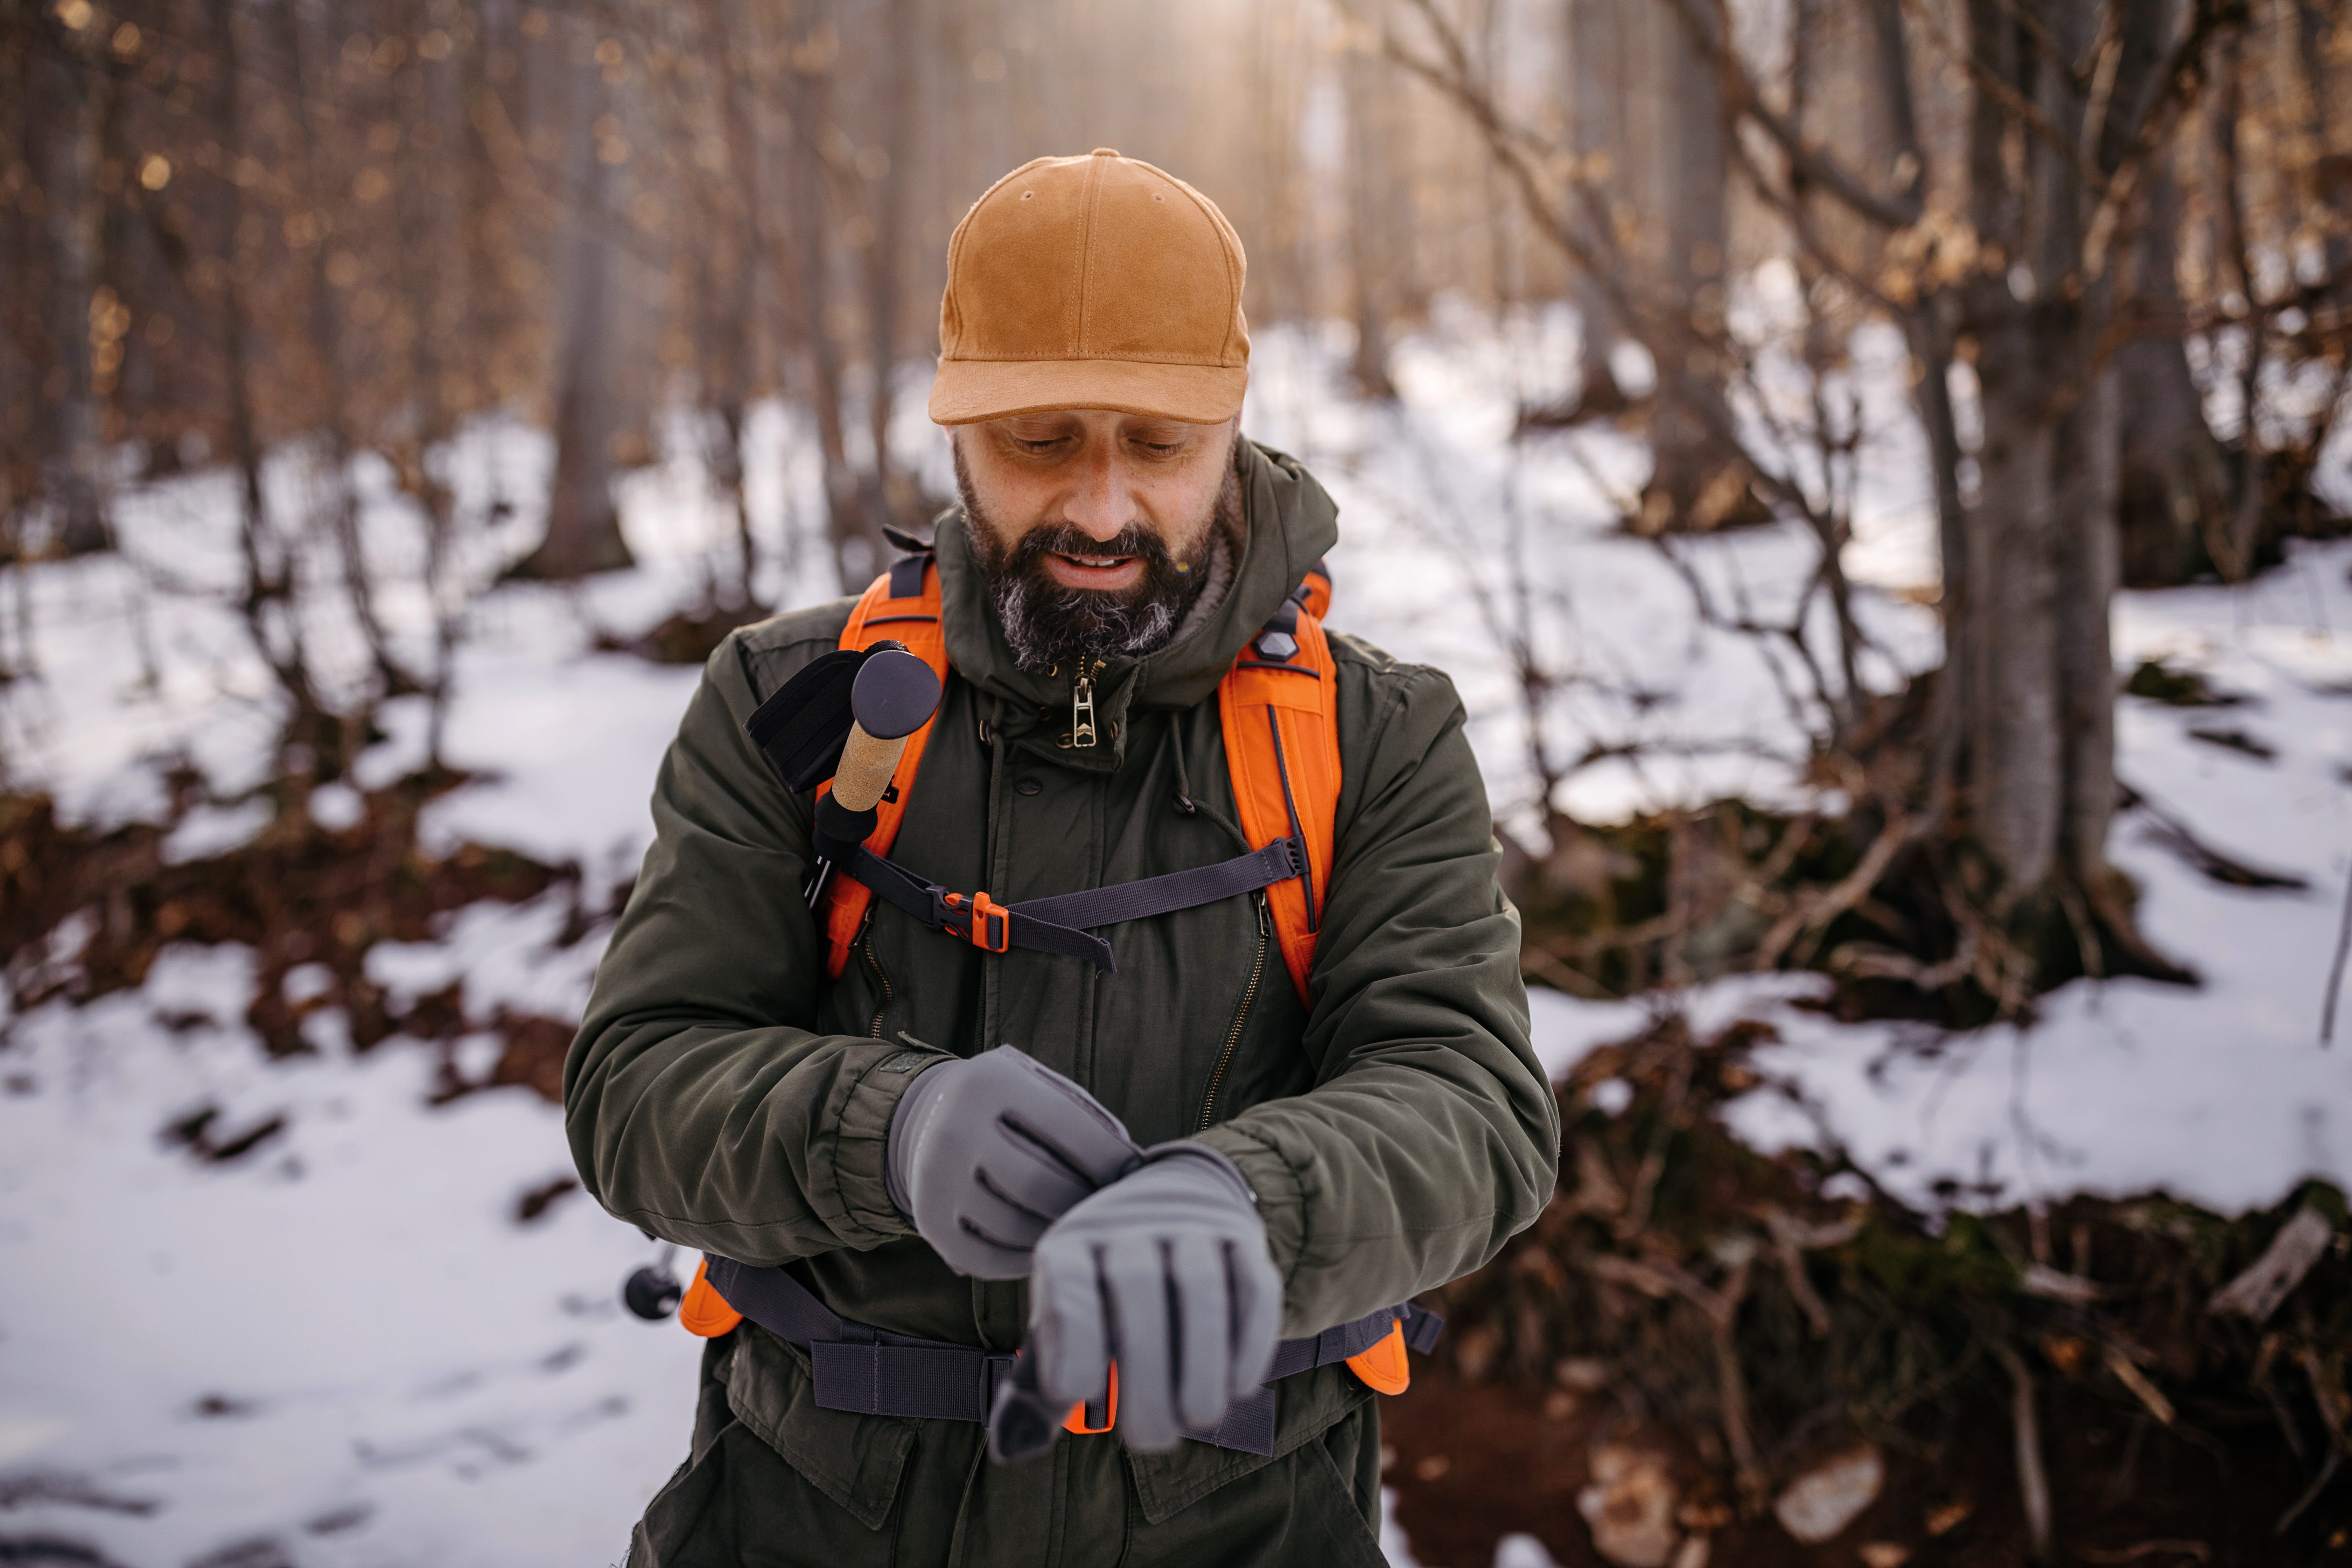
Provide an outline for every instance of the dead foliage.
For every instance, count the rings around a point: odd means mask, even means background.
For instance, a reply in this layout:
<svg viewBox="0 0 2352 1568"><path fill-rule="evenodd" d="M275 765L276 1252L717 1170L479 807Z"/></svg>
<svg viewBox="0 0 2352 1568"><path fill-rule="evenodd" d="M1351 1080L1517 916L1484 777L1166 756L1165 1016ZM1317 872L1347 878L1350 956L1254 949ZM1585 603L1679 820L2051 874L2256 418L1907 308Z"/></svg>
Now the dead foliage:
<svg viewBox="0 0 2352 1568"><path fill-rule="evenodd" d="M2345 1374L2352 1317L2342 1194L2315 1183L2276 1210L2231 1222L2168 1200L2074 1200L2046 1211L1951 1212L1934 1223L1885 1195L1832 1154L1759 1155L1732 1138L1716 1112L1731 1097L1774 1090L1750 1059L1767 1027L1742 1023L1704 1040L1670 1016L1633 1039L1592 1052L1559 1089L1569 1153L1557 1195L1540 1218L1486 1268L1440 1292L1452 1325L1440 1355L1466 1384L1600 1392L1611 1426L1670 1440L1701 1495L1751 1521L1803 1460L1838 1444L1868 1439L1922 1477L1966 1469L2000 1479L2002 1507L2022 1519L2035 1472L2060 1538L2115 1550L2144 1538L2076 1537L2086 1519L2123 1520L2162 1500L2226 1522L2250 1517L2302 1551L2352 1522L2352 1487L2328 1490L2352 1435Z"/></svg>
<svg viewBox="0 0 2352 1568"><path fill-rule="evenodd" d="M1810 780L1828 805L1790 814L1734 798L1594 827L1553 812L1542 854L1506 838L1504 881L1525 918L1524 968L1530 978L1576 995L1608 1000L1751 972L1813 971L1832 981L1825 1006L1841 1018L1917 1018L1960 1029L2029 1014L2037 995L2076 979L2129 975L2189 984L2196 975L2140 938L2133 915L2137 889L2112 868L2086 885L2060 878L2024 897L2006 889L1958 816L1937 802L1919 731L1936 700L1934 676L1876 703L1845 746L1816 754ZM2118 829L2142 831L2202 874L2237 888L2298 889L2300 879L2233 861L2139 790L2118 789ZM2158 668L2169 700L2211 704L2228 700Z"/></svg>
<svg viewBox="0 0 2352 1568"><path fill-rule="evenodd" d="M310 813L305 783L284 779L261 792L275 805L276 818L253 840L217 856L167 865L162 853L169 827L137 824L102 834L58 823L52 802L39 795L0 795L0 948L11 954L4 977L17 1012L62 997L78 1004L142 984L157 954L167 943L244 943L257 955L257 989L244 1017L273 1057L311 1052L304 1025L316 1015L341 1010L358 1049L397 1035L443 1045L439 1100L497 1085L521 1085L560 1100L562 1061L572 1027L562 1021L500 1013L491 1025L506 1046L486 1078L467 1079L448 1047L471 1028L457 985L398 1005L366 975L365 954L375 942L432 941L443 918L483 900L521 902L569 883L576 893L567 942L603 916L579 904L577 867L546 865L511 851L467 844L437 858L418 846L416 826L424 805L464 779L461 774L416 774L362 795L363 812L349 827L327 827ZM268 1136L219 1130L202 1112L166 1134L205 1160L235 1159ZM175 819L194 804L194 781L181 779ZM309 984L289 990L289 973L310 964Z"/></svg>

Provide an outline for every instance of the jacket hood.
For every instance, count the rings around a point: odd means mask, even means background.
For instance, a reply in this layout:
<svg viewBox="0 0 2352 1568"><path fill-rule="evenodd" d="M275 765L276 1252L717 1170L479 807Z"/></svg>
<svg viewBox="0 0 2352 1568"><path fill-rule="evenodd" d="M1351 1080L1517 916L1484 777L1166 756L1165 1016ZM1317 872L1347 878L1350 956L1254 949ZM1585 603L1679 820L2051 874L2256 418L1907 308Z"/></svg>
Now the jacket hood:
<svg viewBox="0 0 2352 1568"><path fill-rule="evenodd" d="M1244 491L1244 536L1231 584L1220 605L1169 646L1147 657L1108 657L1095 671L1095 713L1105 740L1092 750L1056 747L1055 737L1067 730L1074 671L1023 671L1014 661L974 553L962 508L954 508L941 518L934 535L941 584L943 635L950 660L960 676L1000 701L998 724L1006 736L1072 765L1114 767L1123 752L1126 710L1131 707L1183 709L1208 700L1236 657L1338 540L1336 504L1297 459L1243 437L1237 457Z"/></svg>

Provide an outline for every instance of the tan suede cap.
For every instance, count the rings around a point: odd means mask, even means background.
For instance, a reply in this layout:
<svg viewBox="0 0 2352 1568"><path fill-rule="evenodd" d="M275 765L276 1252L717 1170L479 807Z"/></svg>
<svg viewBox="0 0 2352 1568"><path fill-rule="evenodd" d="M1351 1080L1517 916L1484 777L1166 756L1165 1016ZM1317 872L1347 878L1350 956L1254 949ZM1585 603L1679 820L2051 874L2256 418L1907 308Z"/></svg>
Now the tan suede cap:
<svg viewBox="0 0 2352 1568"><path fill-rule="evenodd" d="M958 425L1053 409L1101 409L1204 424L1221 423L1240 410L1246 384L1249 343L1242 303L1246 264L1241 242L1216 205L1192 187L1152 165L1101 148L1087 157L1038 158L1006 175L980 198L953 232L940 321L941 361L929 401L930 416L940 425Z"/></svg>

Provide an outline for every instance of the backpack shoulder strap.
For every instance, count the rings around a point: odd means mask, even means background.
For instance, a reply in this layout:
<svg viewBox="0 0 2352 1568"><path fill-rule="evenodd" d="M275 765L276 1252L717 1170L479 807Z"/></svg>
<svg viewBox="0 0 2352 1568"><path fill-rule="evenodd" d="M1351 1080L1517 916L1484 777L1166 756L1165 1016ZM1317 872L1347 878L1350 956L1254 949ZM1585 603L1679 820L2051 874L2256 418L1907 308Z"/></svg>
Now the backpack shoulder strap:
<svg viewBox="0 0 2352 1568"><path fill-rule="evenodd" d="M843 649L863 649L885 639L897 640L929 665L944 685L949 668L940 618L940 595L936 561L928 552L901 559L868 587L855 606L838 644ZM870 889L846 876L829 878L821 903L820 919L825 941L827 976L837 979L844 970L873 896ZM896 838L935 717L907 739L895 773L895 785L877 805L877 827L864 844L872 854L886 857Z"/></svg>
<svg viewBox="0 0 2352 1568"><path fill-rule="evenodd" d="M1218 700L1228 767L1244 831L1254 847L1291 837L1307 847L1307 874L1274 884L1265 889L1278 945L1297 993L1306 1001L1325 892L1334 857L1334 823L1342 776L1337 722L1336 666L1318 615L1307 605L1328 603L1328 579L1318 562L1316 571L1240 655L1219 685Z"/></svg>

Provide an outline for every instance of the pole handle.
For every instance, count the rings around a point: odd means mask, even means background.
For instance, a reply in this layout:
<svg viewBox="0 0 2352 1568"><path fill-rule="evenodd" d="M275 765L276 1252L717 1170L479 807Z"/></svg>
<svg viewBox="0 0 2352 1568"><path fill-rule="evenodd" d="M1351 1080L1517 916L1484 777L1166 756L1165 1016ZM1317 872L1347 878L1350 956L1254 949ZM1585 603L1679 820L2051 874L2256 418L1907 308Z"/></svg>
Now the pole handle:
<svg viewBox="0 0 2352 1568"><path fill-rule="evenodd" d="M863 725L854 721L844 747L841 762L833 780L833 796L846 810L861 813L874 809L888 788L908 736L883 739L868 733Z"/></svg>

